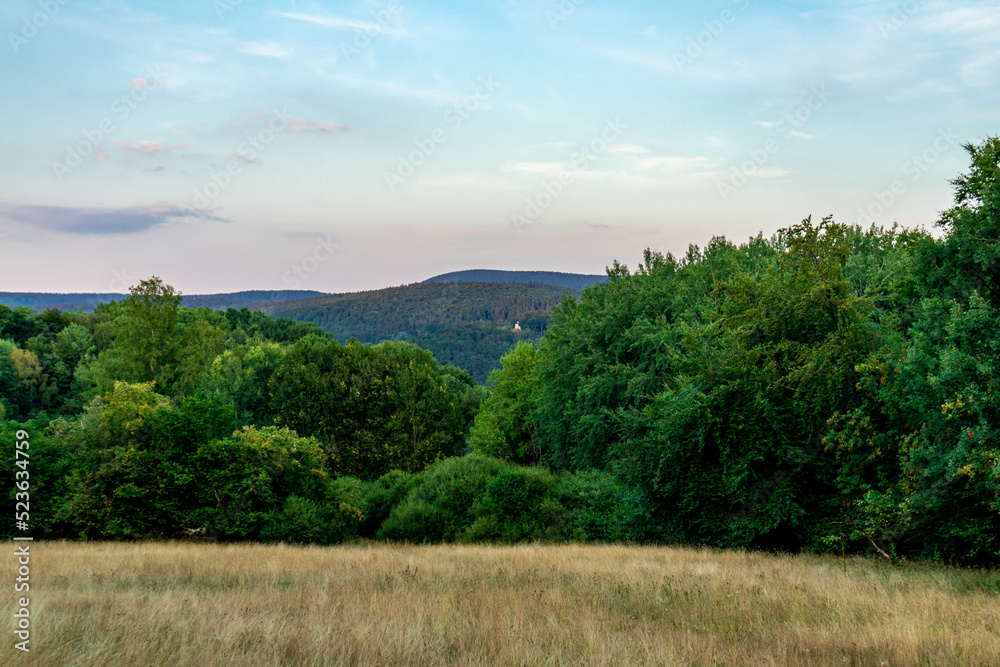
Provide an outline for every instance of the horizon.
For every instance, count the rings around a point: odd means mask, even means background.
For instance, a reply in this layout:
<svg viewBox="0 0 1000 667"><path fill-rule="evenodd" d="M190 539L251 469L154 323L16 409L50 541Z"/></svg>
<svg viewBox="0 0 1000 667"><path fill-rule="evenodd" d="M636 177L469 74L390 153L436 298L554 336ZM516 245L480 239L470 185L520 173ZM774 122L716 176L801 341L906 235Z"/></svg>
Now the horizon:
<svg viewBox="0 0 1000 667"><path fill-rule="evenodd" d="M751 1L624 7L602 0L535 3L373 2L198 0L13 0L0 8L0 75L6 83L0 112L0 254L0 292L125 293L130 285L155 274L189 295L297 289L339 294L402 286L475 265L598 275L616 259L634 269L646 248L678 255L719 235L735 242L830 214L840 223L933 228L939 212L952 206L951 180L968 167L963 145L997 134L995 110L1000 104L1000 8L989 2Z"/></svg>
<svg viewBox="0 0 1000 667"><path fill-rule="evenodd" d="M410 286L429 282L436 278L455 273L462 273L480 271L496 271L510 273L524 272L537 273L551 273L559 275L587 277L606 277L606 272L601 274L587 274L551 271L540 269L517 271L511 271L503 269L492 269L476 268L448 272L431 276L422 280L376 288L368 288L344 292L324 292L313 289L266 289L246 288L229 292L197 293L187 293L177 289L177 293L183 296L197 297L204 296L223 296L247 293L262 292L293 292L316 293L322 296L333 296L359 293ZM29 294L71 296L118 296L125 297L129 296L129 291L119 292L99 292L25 291L0 290L0 294ZM165 285L174 286L170 281L161 276L151 275L137 279L137 285L139 280L146 280L159 277ZM492 282L490 281L449 281L453 282ZM523 282L521 281L491 281L495 282Z"/></svg>

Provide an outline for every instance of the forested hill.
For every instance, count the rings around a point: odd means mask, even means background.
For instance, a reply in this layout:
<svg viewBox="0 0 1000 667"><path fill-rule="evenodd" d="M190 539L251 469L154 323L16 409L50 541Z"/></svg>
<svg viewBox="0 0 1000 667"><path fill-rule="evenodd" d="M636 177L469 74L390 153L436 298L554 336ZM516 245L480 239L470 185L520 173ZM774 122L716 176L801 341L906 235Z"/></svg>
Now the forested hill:
<svg viewBox="0 0 1000 667"><path fill-rule="evenodd" d="M202 295L184 295L183 305L191 308L206 307L216 310L245 309L316 324L342 342L354 338L366 344L398 339L412 342L432 352L440 363L454 365L467 370L477 382L484 383L490 371L499 366L500 357L520 341L538 341L548 324L549 314L565 293L579 297L582 289L539 282L502 281L485 283L480 279L489 274L502 274L522 279L554 280L583 285L592 279L607 277L545 272L468 271L438 276L422 283L353 293L333 294L305 290L255 291ZM25 306L40 312L50 309L92 312L99 304L123 299L128 295L90 293L68 294L0 292L0 303L11 308ZM443 281L438 279L461 274L477 275L479 279L465 282ZM516 333L512 328L518 321L522 330Z"/></svg>
<svg viewBox="0 0 1000 667"><path fill-rule="evenodd" d="M91 312L100 304L116 301L126 298L128 294L106 293L52 293L30 292L0 292L0 304L13 308L20 306L30 307L39 312L50 309L72 312L80 310ZM270 302L319 296L324 293L310 290L258 290L204 295L187 295L183 297L184 305L190 307L206 307L222 310L231 307L239 309L245 307L251 310L259 310L263 304Z"/></svg>
<svg viewBox="0 0 1000 667"><path fill-rule="evenodd" d="M484 382L490 370L498 366L500 357L520 340L536 341L548 325L549 314L565 294L580 296L580 290L562 288L550 285L509 282L426 282L386 289L326 296L263 305L262 311L273 316L315 323L343 342L353 337L362 342L371 343L393 339L411 341L431 351L440 362L452 364L468 370L478 382ZM516 322L520 322L521 333L511 331Z"/></svg>
<svg viewBox="0 0 1000 667"><path fill-rule="evenodd" d="M427 279L424 283L459 282L504 282L537 283L579 290L589 285L606 281L608 277L604 274L593 275L545 271L515 271L479 269L446 273Z"/></svg>

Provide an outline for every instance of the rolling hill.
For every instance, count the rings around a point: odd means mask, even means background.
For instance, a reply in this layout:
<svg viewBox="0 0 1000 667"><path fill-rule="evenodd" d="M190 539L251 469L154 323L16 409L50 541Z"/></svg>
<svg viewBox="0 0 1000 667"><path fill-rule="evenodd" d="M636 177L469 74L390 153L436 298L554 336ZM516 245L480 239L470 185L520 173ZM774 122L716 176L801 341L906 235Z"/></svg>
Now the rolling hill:
<svg viewBox="0 0 1000 667"><path fill-rule="evenodd" d="M407 340L431 351L439 361L465 368L479 382L484 382L490 370L499 366L499 358L520 340L538 341L548 324L551 310L567 294L578 296L580 291L542 284L470 282L426 282L379 290L326 296L267 304L260 309L270 315L315 323L341 341L354 337L363 342L376 343L385 340ZM513 332L512 327L520 321L522 332Z"/></svg>
<svg viewBox="0 0 1000 667"><path fill-rule="evenodd" d="M56 309L63 311L71 311L82 310L90 312L99 304L121 300L129 295L116 293L52 293L30 292L0 292L0 304L13 308L20 306L29 307L37 311ZM206 307L223 310L230 307L239 309L245 307L251 310L260 310L263 305L270 302L320 296L325 293L308 290L291 290L269 291L262 290L202 295L184 295L184 305L190 307Z"/></svg>
<svg viewBox="0 0 1000 667"><path fill-rule="evenodd" d="M376 343L386 340L407 340L431 351L439 361L465 368L480 383L485 382L490 370L499 366L499 358L521 340L538 341L548 325L552 309L565 295L580 296L583 287L606 280L606 276L575 274L546 271L507 271L478 269L437 275L421 283L353 293L333 294L302 290L256 291L184 296L184 306L224 310L228 308L256 310L274 317L284 317L316 324L342 342L353 337L364 343ZM10 307L27 306L38 311L53 308L65 311L91 311L100 304L125 298L126 294L75 293L71 294L0 292L0 303ZM522 330L516 333L512 328L518 321Z"/></svg>
<svg viewBox="0 0 1000 667"><path fill-rule="evenodd" d="M514 271L483 269L474 269L447 273L432 277L424 281L425 283L438 282L510 282L547 284L559 287L581 290L588 285L606 281L608 277L604 274L596 275L579 274L547 271Z"/></svg>

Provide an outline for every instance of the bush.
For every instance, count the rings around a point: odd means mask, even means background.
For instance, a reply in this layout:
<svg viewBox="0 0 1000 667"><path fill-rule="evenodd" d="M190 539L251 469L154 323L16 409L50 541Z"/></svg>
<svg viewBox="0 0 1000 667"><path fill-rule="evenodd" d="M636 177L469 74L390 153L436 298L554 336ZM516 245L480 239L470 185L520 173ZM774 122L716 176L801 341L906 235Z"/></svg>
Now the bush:
<svg viewBox="0 0 1000 667"><path fill-rule="evenodd" d="M616 541L645 539L650 515L649 507L642 496L608 472L594 471L556 475L544 468L522 467L479 454L443 460L418 476L379 479L382 491L369 491L369 497L388 503L390 482L398 495L406 484L413 485L406 496L388 512L388 516L376 533L377 538L423 542L456 541L470 542L487 541L515 542L534 539L558 541Z"/></svg>
<svg viewBox="0 0 1000 667"><path fill-rule="evenodd" d="M438 542L456 540L475 520L472 511L473 503L484 495L487 486L501 471L511 469L511 465L490 457L475 454L445 459L431 466L420 475L420 482L391 512L375 536L382 539Z"/></svg>
<svg viewBox="0 0 1000 667"><path fill-rule="evenodd" d="M360 536L374 538L380 527L387 519L394 507L400 504L410 491L415 488L421 478L419 474L415 474L400 470L393 470L372 482L361 482L363 496L361 500L361 506L364 513L364 517L358 531Z"/></svg>
<svg viewBox="0 0 1000 667"><path fill-rule="evenodd" d="M589 471L576 473L564 473L559 476L549 498L564 509L559 516L558 539L577 541L637 541L647 538L647 528L650 518L650 508L643 495L625 484L609 473L600 471Z"/></svg>
<svg viewBox="0 0 1000 667"><path fill-rule="evenodd" d="M270 513L260 536L264 542L312 543L327 544L331 541L332 525L318 504L311 500L294 496L289 496L280 510Z"/></svg>

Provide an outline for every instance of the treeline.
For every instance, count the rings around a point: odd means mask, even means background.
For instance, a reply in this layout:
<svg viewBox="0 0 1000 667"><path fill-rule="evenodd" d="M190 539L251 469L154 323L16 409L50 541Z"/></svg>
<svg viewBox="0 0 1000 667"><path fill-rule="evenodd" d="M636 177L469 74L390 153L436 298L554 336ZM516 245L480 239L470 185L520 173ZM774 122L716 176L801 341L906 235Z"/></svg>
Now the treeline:
<svg viewBox="0 0 1000 667"><path fill-rule="evenodd" d="M937 222L945 234L940 240L920 231L843 226L828 218L816 223L808 219L767 239L758 237L738 246L720 237L680 258L649 252L635 273L615 263L607 283L588 288L580 300L564 300L538 349L520 346L493 378L494 388L471 429L474 447L519 462L543 461L556 470L607 470L640 489L652 507L649 537L670 542L820 551L874 550L889 558L907 556L978 562L1000 561L1000 140L995 138L966 148L972 159L971 171L955 179L955 204Z"/></svg>
<svg viewBox="0 0 1000 667"><path fill-rule="evenodd" d="M504 270L474 269L452 272L435 276L424 281L426 283L455 282L478 282L501 283L506 282L529 283L538 283L577 290L581 290L591 284L603 282L607 279L607 275L594 275L569 273L549 271L514 271Z"/></svg>
<svg viewBox="0 0 1000 667"><path fill-rule="evenodd" d="M678 257L649 252L635 272L615 262L606 281L560 303L538 344L522 340L490 376L488 397L468 374L403 341L341 343L311 324L268 319L256 313L183 309L175 292L156 278L142 282L123 303L100 306L92 315L0 310L0 374L6 443L21 428L30 434L33 531L40 537L140 538L203 535L216 538L333 542L361 537L412 540L641 540L771 549L856 552L981 564L1000 562L1000 139L967 146L972 168L954 180L956 204L940 216L941 238L916 230L853 227L812 219L738 245L719 237ZM12 500L17 470L12 446L0 453Z"/></svg>

